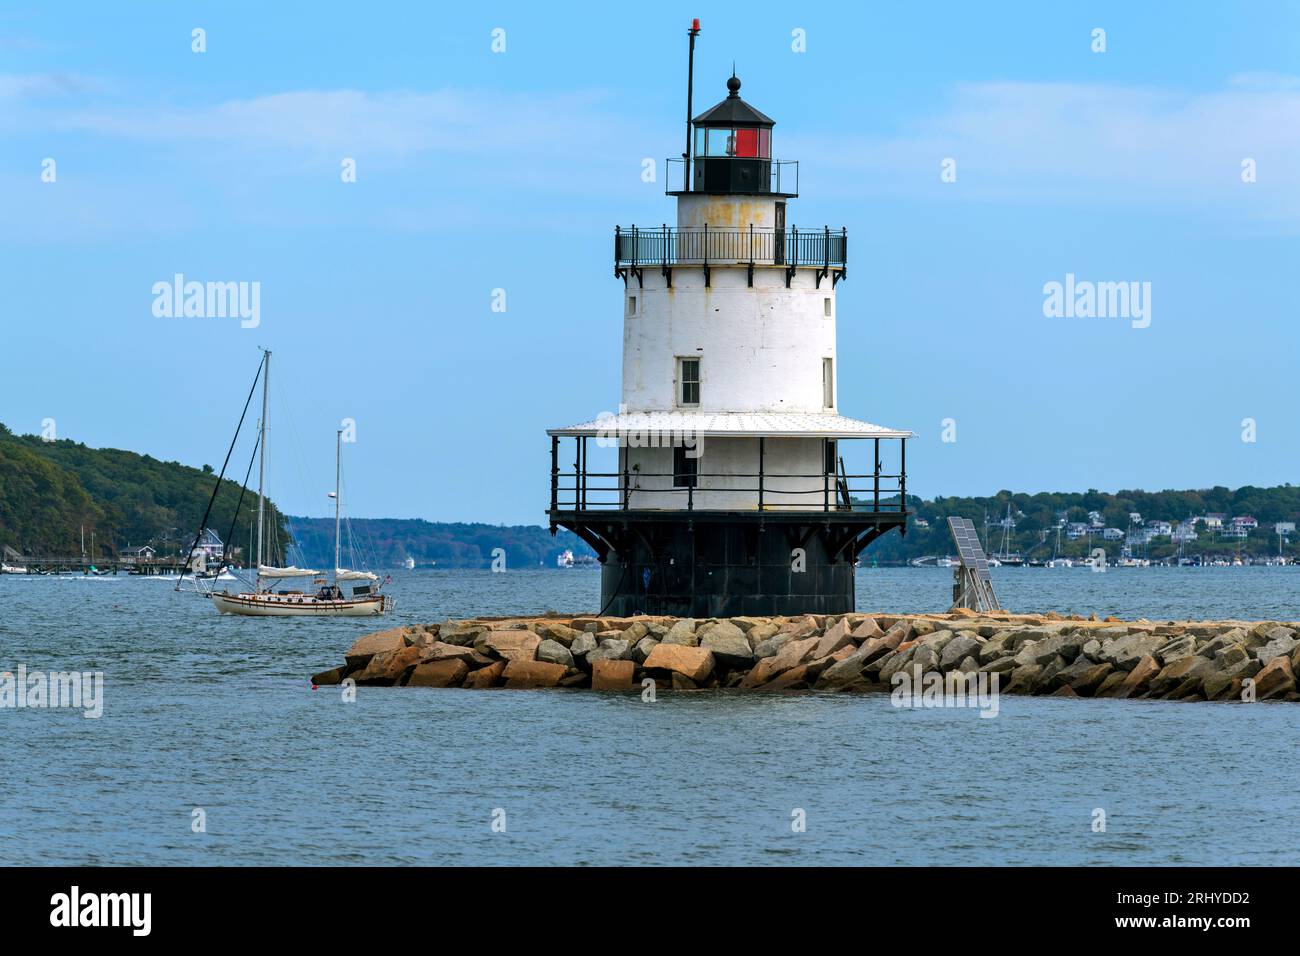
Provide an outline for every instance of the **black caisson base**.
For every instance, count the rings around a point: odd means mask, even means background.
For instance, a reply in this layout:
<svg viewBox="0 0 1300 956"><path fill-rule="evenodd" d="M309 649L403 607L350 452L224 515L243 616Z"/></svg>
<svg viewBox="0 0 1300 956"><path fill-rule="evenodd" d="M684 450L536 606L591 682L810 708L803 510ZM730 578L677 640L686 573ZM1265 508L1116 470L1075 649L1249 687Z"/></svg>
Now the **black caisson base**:
<svg viewBox="0 0 1300 956"><path fill-rule="evenodd" d="M606 615L629 616L641 613L701 618L712 617L846 613L855 609L855 558L865 543L892 527L901 526L905 516L847 512L763 515L756 513L697 513L688 519L680 514L622 512L617 516L555 515L557 525L570 528L594 546L603 559L601 604Z"/></svg>

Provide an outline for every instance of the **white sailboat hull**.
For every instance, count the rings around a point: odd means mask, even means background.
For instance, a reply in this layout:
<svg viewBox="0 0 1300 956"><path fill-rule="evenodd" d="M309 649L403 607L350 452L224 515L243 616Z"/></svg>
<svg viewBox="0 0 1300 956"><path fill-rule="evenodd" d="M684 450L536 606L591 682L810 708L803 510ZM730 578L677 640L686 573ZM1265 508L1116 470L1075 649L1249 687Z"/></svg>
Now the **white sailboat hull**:
<svg viewBox="0 0 1300 956"><path fill-rule="evenodd" d="M213 592L209 596L220 613L262 617L293 616L331 617L336 616L376 616L385 614L391 603L386 595L371 595L357 598L323 599L310 594L294 595L283 595L268 593L245 593Z"/></svg>

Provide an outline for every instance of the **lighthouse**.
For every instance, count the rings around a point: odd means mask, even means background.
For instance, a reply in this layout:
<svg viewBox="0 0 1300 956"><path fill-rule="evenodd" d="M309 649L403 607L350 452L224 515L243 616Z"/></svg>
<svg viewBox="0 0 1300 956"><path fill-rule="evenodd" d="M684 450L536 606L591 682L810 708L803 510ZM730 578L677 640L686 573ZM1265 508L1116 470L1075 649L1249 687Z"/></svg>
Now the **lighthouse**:
<svg viewBox="0 0 1300 956"><path fill-rule="evenodd" d="M601 564L602 612L622 616L645 613L698 617L845 612L855 610L855 565L866 546L892 529L906 532L906 443L911 433L840 415L838 384L844 374L836 353L837 291L847 276L848 231L842 226L798 227L789 209L799 194L798 162L775 160L774 120L745 101L733 70L720 103L689 119L687 153L667 161L667 195L676 201L676 224L615 226L613 240L614 273L622 285L622 385L619 405L579 424L550 429L551 463L550 529L570 529L595 550Z"/></svg>

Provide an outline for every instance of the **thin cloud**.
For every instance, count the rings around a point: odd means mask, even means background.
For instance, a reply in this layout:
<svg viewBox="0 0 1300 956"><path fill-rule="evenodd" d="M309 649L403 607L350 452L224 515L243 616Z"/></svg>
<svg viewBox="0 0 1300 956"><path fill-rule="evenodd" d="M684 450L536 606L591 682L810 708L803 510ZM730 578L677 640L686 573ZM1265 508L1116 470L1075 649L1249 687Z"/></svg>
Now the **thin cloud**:
<svg viewBox="0 0 1300 956"><path fill-rule="evenodd" d="M71 73L31 73L29 74L0 74L0 98L23 99L34 99L71 96L94 92L103 88L99 80L79 74Z"/></svg>
<svg viewBox="0 0 1300 956"><path fill-rule="evenodd" d="M287 92L228 102L194 110L134 108L69 111L51 120L60 128L136 139L225 145L234 148L287 150L331 155L359 151L401 159L433 151L445 154L489 154L518 156L569 148L575 141L589 142L593 130L609 130L607 142L618 142L612 129L624 125L602 104L610 98L602 94L577 93L554 96L450 90L427 92L402 91L375 93L353 90Z"/></svg>
<svg viewBox="0 0 1300 956"><path fill-rule="evenodd" d="M1089 84L997 82L956 86L950 106L891 137L864 137L852 143L807 138L797 146L806 154L830 157L832 172L818 187L848 194L930 196L934 198L1099 204L1173 200L1191 203L1237 204L1248 217L1259 212L1250 203L1267 195L1271 214L1300 219L1300 78L1271 74L1245 74L1231 79L1222 91L1198 93ZM957 161L957 183L940 183L940 163L949 156ZM1255 160L1258 182L1246 186L1240 178L1243 159Z"/></svg>

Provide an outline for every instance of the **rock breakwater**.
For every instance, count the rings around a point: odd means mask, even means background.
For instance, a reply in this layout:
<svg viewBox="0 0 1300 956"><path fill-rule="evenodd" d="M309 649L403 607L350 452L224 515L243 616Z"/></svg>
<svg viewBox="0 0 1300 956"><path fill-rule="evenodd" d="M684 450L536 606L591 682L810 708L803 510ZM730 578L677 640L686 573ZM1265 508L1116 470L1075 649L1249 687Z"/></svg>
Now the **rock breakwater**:
<svg viewBox="0 0 1300 956"><path fill-rule="evenodd" d="M1001 693L1072 697L1145 698L1190 701L1277 700L1300 701L1295 674L1300 668L1300 623L1234 621L1128 622L1040 615L954 613L931 615L849 614L840 616L756 617L698 620L650 616L627 618L564 616L473 619L394 628L362 636L345 654L343 665L312 676L315 686L354 681L357 685L474 688L585 688L608 691L641 690L651 680L658 689L687 690L727 688L750 691L889 692L898 682L895 675L996 676Z"/></svg>

